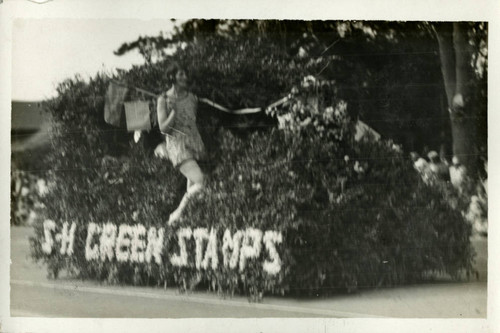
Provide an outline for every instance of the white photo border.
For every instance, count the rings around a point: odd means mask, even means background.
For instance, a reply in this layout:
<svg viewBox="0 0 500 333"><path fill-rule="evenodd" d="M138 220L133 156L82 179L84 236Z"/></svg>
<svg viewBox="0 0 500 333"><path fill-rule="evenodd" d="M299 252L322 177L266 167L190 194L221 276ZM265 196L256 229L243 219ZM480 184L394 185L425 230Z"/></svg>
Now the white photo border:
<svg viewBox="0 0 500 333"><path fill-rule="evenodd" d="M490 172L488 181L490 202L498 202L500 180L496 171L500 170L498 149L500 140L499 133L494 127L500 120L498 89L500 76L498 62L500 39L500 1L448 0L441 1L421 0L393 0L369 1L343 0L339 1L295 0L280 1L270 0L237 1L231 0L152 1L82 0L64 1L52 0L42 4L26 0L0 0L0 124L5 127L0 133L1 165L2 169L0 200L4 217L0 229L0 261L1 265L0 284L0 331L11 332L73 332L103 331L130 332L164 332L166 328L171 331L200 332L210 331L225 332L281 332L285 331L334 332L476 332L500 332L498 287L499 275L499 243L498 208L493 204L489 204L488 267L488 319L249 319L86 319L10 318L9 282L10 252L10 227L8 215L10 204L10 141L11 65L12 29L14 18L49 19L53 18L98 19L121 18L146 20L169 18L187 19L192 18L319 19L390 20L489 21L489 59L488 122L489 140L488 161Z"/></svg>

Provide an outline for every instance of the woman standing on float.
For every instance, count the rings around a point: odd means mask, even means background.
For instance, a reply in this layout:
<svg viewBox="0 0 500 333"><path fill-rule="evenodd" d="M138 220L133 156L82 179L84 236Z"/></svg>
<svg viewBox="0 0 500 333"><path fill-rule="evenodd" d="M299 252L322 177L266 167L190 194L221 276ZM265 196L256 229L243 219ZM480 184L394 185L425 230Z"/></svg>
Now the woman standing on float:
<svg viewBox="0 0 500 333"><path fill-rule="evenodd" d="M197 162L204 154L205 148L196 125L196 117L198 101L197 97L189 91L187 74L186 70L177 64L172 64L167 70L167 77L172 87L158 98L157 109L159 127L161 132L165 135L166 141L166 149L168 157L176 169L178 169L187 179L187 190L178 207L175 211L170 214L168 224L171 225L179 219L187 203L193 195L202 190L204 185L204 175Z"/></svg>

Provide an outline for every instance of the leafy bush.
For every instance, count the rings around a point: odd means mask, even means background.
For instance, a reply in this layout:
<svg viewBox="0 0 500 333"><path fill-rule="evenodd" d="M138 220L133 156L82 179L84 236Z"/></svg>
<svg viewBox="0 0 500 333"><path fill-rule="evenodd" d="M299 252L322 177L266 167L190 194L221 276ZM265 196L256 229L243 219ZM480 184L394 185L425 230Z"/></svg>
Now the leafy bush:
<svg viewBox="0 0 500 333"><path fill-rule="evenodd" d="M30 224L34 217L34 211L35 205L38 200L37 178L33 174L21 171L14 168L11 172L11 194L10 225L23 225Z"/></svg>
<svg viewBox="0 0 500 333"><path fill-rule="evenodd" d="M350 147L337 146L314 136L298 138L275 131L271 133L255 133L244 141L226 133L221 146L227 157L213 174L208 193L199 201L193 201L184 220L187 225L195 225L203 220L222 229L238 229L245 226L282 231L285 240L281 250L285 269L276 277L270 278L261 274L261 268L257 267L241 276L241 282L251 279L260 291L279 292L313 293L346 290L389 284L409 283L421 280L431 271L447 272L456 277L463 271L471 272L470 262L472 255L468 237L470 229L458 212L452 209L438 191L422 183L402 155L381 144L361 144ZM228 278L223 270L209 277L217 286ZM366 166L366 172L353 171L357 160ZM240 291L248 291L248 287L239 284ZM342 193L342 182L346 187ZM343 157L349 153L349 160Z"/></svg>
<svg viewBox="0 0 500 333"><path fill-rule="evenodd" d="M30 225L34 220L36 216L35 210L40 204L40 196L44 194L47 189L46 175L48 171L47 157L50 152L50 147L42 146L35 149L29 149L22 151L13 151L11 157L11 194L10 225Z"/></svg>

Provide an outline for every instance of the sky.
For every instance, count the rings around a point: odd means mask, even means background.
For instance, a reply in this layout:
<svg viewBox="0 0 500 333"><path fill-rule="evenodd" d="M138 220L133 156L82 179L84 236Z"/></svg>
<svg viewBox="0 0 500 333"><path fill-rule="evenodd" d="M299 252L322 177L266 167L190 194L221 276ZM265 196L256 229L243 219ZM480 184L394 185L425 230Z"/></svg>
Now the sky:
<svg viewBox="0 0 500 333"><path fill-rule="evenodd" d="M85 77L92 76L101 70L110 71L116 68L128 69L134 64L141 64L145 62L136 50L121 56L117 56L112 53L124 42L134 41L138 36L158 35L160 31L167 32L172 31L174 24L169 19L161 20L109 19L14 19L12 30L12 100L31 101L37 101L55 96L57 84L67 78L72 77L78 73Z"/></svg>

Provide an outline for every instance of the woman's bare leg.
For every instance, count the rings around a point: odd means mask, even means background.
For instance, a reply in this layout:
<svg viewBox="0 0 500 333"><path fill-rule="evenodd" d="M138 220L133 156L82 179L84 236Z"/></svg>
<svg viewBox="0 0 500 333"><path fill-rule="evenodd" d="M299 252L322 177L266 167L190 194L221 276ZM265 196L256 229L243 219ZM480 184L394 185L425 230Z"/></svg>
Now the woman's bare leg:
<svg viewBox="0 0 500 333"><path fill-rule="evenodd" d="M194 181L193 183L190 179L187 179L186 192L193 184L194 186Z"/></svg>
<svg viewBox="0 0 500 333"><path fill-rule="evenodd" d="M185 162L180 166L180 170L183 175L187 178L187 190L180 203L178 207L170 216L168 223L170 225L174 223L179 219L185 207L192 196L202 190L204 185L204 175L196 161L193 159Z"/></svg>

